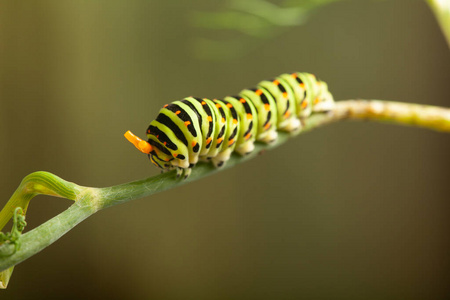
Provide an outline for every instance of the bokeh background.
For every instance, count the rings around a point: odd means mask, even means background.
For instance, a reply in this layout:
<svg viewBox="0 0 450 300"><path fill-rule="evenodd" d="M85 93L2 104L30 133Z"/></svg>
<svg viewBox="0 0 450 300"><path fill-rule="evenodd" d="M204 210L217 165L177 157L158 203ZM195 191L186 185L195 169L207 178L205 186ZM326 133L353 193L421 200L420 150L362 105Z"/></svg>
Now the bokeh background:
<svg viewBox="0 0 450 300"><path fill-rule="evenodd" d="M0 292L3 299L448 299L450 275L449 194L450 142L449 135L421 129L364 122L349 122L332 125L301 136L251 161L215 175L166 192L105 210L86 220L44 251L17 266L7 290ZM100 187L114 185L155 175L160 173L122 137L127 129L142 135L162 105L189 95L219 97L235 93L264 79L295 70L313 72L327 82L336 99L371 98L450 106L450 51L425 1L398 0L386 1L340 1L318 8L303 25L267 29L267 36L250 35L239 31L198 27L198 12L218 12L230 10L226 1L55 1L0 1L0 205L4 205L24 176L34 171L45 170L82 185ZM41 196L32 200L27 217L30 230L71 205L68 200Z"/></svg>

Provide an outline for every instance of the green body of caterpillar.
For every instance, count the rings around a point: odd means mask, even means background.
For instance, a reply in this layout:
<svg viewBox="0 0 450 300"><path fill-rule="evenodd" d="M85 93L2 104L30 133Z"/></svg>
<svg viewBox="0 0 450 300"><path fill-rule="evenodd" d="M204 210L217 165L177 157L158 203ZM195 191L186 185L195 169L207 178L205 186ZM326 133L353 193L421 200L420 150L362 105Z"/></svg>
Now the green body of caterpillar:
<svg viewBox="0 0 450 300"><path fill-rule="evenodd" d="M229 96L221 100L216 99L212 100L189 97L164 106L159 113L156 119L151 122L147 130L148 143L154 148L148 156L154 164L164 170L177 168L177 176L181 176L184 170L185 179L189 176L192 167L200 160L211 161L217 167L222 166L229 158L233 150L244 156L253 150L255 141L270 143L277 139L277 130L289 132L296 132L301 129L300 119L309 117L313 112L323 112L333 109L334 101L326 83L316 79L314 75L307 73L282 74L275 79L260 82L255 89L246 89L240 92L238 96Z"/></svg>

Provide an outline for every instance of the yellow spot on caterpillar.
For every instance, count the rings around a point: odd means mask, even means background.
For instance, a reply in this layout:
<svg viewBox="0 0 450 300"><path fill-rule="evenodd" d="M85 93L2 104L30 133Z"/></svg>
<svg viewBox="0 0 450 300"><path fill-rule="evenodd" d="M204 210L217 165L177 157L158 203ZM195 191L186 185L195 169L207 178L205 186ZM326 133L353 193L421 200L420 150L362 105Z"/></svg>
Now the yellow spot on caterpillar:
<svg viewBox="0 0 450 300"><path fill-rule="evenodd" d="M250 120L252 120L253 116L252 118L252 114L248 113L247 115L247 119Z"/></svg>
<svg viewBox="0 0 450 300"><path fill-rule="evenodd" d="M287 98L288 97L288 93L287 92L283 92L283 94L282 94L284 98Z"/></svg>
<svg viewBox="0 0 450 300"><path fill-rule="evenodd" d="M265 110L268 111L270 110L270 104L266 103L264 106Z"/></svg>
<svg viewBox="0 0 450 300"><path fill-rule="evenodd" d="M217 144L221 143L223 140L222 136L221 138L217 139Z"/></svg>
<svg viewBox="0 0 450 300"><path fill-rule="evenodd" d="M299 86L304 89L305 88L305 84L304 83L300 83Z"/></svg>
<svg viewBox="0 0 450 300"><path fill-rule="evenodd" d="M201 102L202 105L206 105L206 102L204 101Z"/></svg>
<svg viewBox="0 0 450 300"><path fill-rule="evenodd" d="M208 116L207 119L209 122L212 122L212 117L210 116Z"/></svg>
<svg viewBox="0 0 450 300"><path fill-rule="evenodd" d="M222 123L225 123L225 118L222 118Z"/></svg>
<svg viewBox="0 0 450 300"><path fill-rule="evenodd" d="M230 139L232 140L229 140L228 145L230 146L234 143L234 139Z"/></svg>
<svg viewBox="0 0 450 300"><path fill-rule="evenodd" d="M166 104L162 107L164 108L168 107L168 104Z"/></svg>
<svg viewBox="0 0 450 300"><path fill-rule="evenodd" d="M172 154L174 158L175 158L179 155L176 153L174 153Z"/></svg>
<svg viewBox="0 0 450 300"><path fill-rule="evenodd" d="M196 141L192 141L192 144L191 142L192 147L195 147L197 143Z"/></svg>
<svg viewBox="0 0 450 300"><path fill-rule="evenodd" d="M261 94L262 96L263 91L260 89L259 89L255 91L256 95L260 96Z"/></svg>
<svg viewBox="0 0 450 300"><path fill-rule="evenodd" d="M215 106L220 109L221 107L222 106L218 103L217 102Z"/></svg>
<svg viewBox="0 0 450 300"><path fill-rule="evenodd" d="M183 123L187 126L191 124L191 122L190 121L186 121Z"/></svg>
<svg viewBox="0 0 450 300"><path fill-rule="evenodd" d="M278 80L274 80L273 82L275 85L279 85L280 83Z"/></svg>
<svg viewBox="0 0 450 300"><path fill-rule="evenodd" d="M295 79L296 77L297 79L297 74L296 73L292 73L291 76L291 77Z"/></svg>
<svg viewBox="0 0 450 300"><path fill-rule="evenodd" d="M213 140L211 139L213 138L209 137L206 142L206 144L208 144Z"/></svg>
<svg viewBox="0 0 450 300"><path fill-rule="evenodd" d="M174 113L177 115L181 113L182 112L179 110Z"/></svg>
<svg viewBox="0 0 450 300"><path fill-rule="evenodd" d="M229 108L232 108L233 107L231 103L227 103L227 105L225 105Z"/></svg>
<svg viewBox="0 0 450 300"><path fill-rule="evenodd" d="M232 123L233 121L233 124L237 124L238 123L237 119L233 119Z"/></svg>
<svg viewBox="0 0 450 300"><path fill-rule="evenodd" d="M314 101L314 104L318 104L320 101L319 97L318 99L317 97Z"/></svg>
<svg viewBox="0 0 450 300"><path fill-rule="evenodd" d="M246 100L243 98L241 98L240 101L242 103L246 103Z"/></svg>
<svg viewBox="0 0 450 300"><path fill-rule="evenodd" d="M308 104L306 100L303 100L301 104L301 108L304 109L308 106Z"/></svg>
<svg viewBox="0 0 450 300"><path fill-rule="evenodd" d="M288 118L289 117L291 112L289 110L285 112L284 117L284 118Z"/></svg>
<svg viewBox="0 0 450 300"><path fill-rule="evenodd" d="M266 130L271 126L270 122L268 122L264 127L265 131Z"/></svg>
<svg viewBox="0 0 450 300"><path fill-rule="evenodd" d="M247 140L251 137L251 133L248 133L245 137L246 141Z"/></svg>

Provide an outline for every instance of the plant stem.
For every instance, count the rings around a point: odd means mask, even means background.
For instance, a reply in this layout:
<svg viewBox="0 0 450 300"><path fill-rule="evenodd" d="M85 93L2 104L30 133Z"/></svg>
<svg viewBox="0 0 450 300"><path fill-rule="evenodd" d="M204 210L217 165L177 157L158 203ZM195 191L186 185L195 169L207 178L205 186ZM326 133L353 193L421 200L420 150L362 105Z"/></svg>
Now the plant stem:
<svg viewBox="0 0 450 300"><path fill-rule="evenodd" d="M201 178L231 167L257 156L263 151L277 147L287 141L293 134L279 132L278 140L271 145L257 143L253 152L246 156L233 155L223 168L217 169L207 163L200 163L194 167L189 178L185 180L176 178L174 171L145 179L110 187L102 188L83 187L64 180L48 172L36 172L26 176L16 191L0 213L0 230L11 217L15 207L19 206L26 210L29 202L35 195L42 194L66 198L76 201L68 209L20 237L21 247L14 253L14 245L6 243L0 246L0 270L6 270L21 262L42 250L54 242L71 229L88 217L102 209L136 199L148 196ZM349 119L364 119L378 121L386 121L400 124L417 126L442 131L450 132L450 109L438 107L376 100L349 100L337 102L334 110L328 113L314 114L305 120L300 134L333 122Z"/></svg>
<svg viewBox="0 0 450 300"><path fill-rule="evenodd" d="M450 132L450 109L441 107L388 101L374 100L348 100L338 102L332 116L330 116L331 122L346 119L362 119L385 122L396 123L400 125L409 125L421 127L439 131Z"/></svg>
<svg viewBox="0 0 450 300"><path fill-rule="evenodd" d="M39 194L43 194L75 200L80 190L80 187L74 183L68 182L50 173L40 171L42 172L35 172L28 175L24 178L17 189L0 213L0 231L4 227L12 216L16 207L21 207L25 213L26 211L30 200L35 196Z"/></svg>
<svg viewBox="0 0 450 300"><path fill-rule="evenodd" d="M450 47L450 4L448 0L427 0L427 1L433 12L438 22L445 37L449 47Z"/></svg>

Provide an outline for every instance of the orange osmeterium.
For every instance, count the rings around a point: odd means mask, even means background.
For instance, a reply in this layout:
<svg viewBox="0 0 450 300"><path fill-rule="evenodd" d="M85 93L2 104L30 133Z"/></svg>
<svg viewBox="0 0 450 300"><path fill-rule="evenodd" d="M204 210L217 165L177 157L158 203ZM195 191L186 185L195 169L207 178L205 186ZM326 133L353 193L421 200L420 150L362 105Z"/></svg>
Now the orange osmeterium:
<svg viewBox="0 0 450 300"><path fill-rule="evenodd" d="M128 141L132 143L137 149L146 154L149 154L152 150L152 146L147 142L134 135L131 131L127 131L124 135Z"/></svg>

